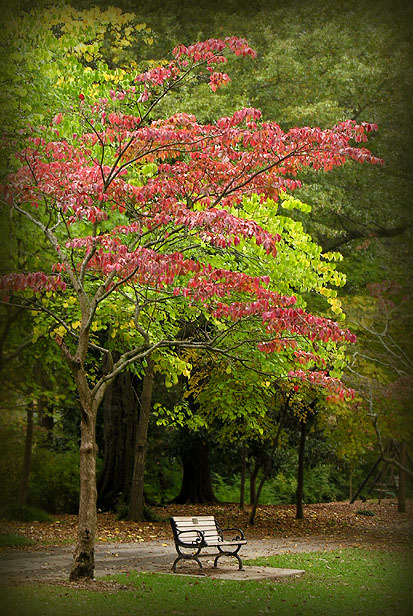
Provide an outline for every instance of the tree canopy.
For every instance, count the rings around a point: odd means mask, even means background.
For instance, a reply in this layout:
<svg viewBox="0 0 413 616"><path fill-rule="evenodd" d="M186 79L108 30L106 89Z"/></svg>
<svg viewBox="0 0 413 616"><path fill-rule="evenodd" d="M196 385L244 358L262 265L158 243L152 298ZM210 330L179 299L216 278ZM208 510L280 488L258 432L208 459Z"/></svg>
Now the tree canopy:
<svg viewBox="0 0 413 616"><path fill-rule="evenodd" d="M326 433L338 435L337 450L351 459L371 445L371 428L365 420L372 412L357 395L349 415L339 401L352 396L355 385L364 393L375 383L374 407L384 422L374 424L378 436L403 438L410 388L411 363L399 316L379 294L383 280L396 278L405 285L410 222L406 205L409 193L409 114L404 102L411 78L408 60L407 8L346 1L339 12L331 2L309 3L257 4L253 13L244 3L217 3L214 12L175 2L160 12L155 4L122 2L122 9L78 1L76 10L68 4L27 6L3 19L3 159L2 218L9 237L0 282L4 320L1 346L3 369L23 351L28 376L37 372L36 359L41 356L48 373L56 344L67 367L57 364L66 382L70 371L81 406L82 430L81 460L83 505L73 576L89 575L93 568L97 412L109 384L124 370L133 370L143 378L150 365L171 384L181 376L188 380L188 395L197 398L198 412L190 417L182 402L172 413L160 403L156 412L159 423L179 422L196 427L217 421L227 439L274 435L270 408L290 393L305 419L314 391L340 404L319 416ZM61 399L54 374L32 392L22 383L16 396ZM343 304L360 339L358 346L344 321ZM353 357L352 371L344 384L338 379ZM368 137L379 157L374 156L363 146ZM351 428L356 438L345 439ZM167 50L176 44L171 60Z"/></svg>
<svg viewBox="0 0 413 616"><path fill-rule="evenodd" d="M255 193L267 209L280 194L301 186L296 174L302 169L328 171L350 160L380 163L365 147L358 147L377 126L344 120L330 129L293 128L285 133L277 123L263 121L257 108L244 108L211 124L199 124L194 115L178 113L165 120L152 120L152 110L173 90L191 80L193 73L207 71L212 92L229 81L228 75L218 70L226 60L225 49L239 56L256 56L244 39L230 37L175 47L171 62L137 75L127 89L110 90L107 97L91 100L81 91L73 111L84 131L62 138L58 132L64 114L56 113L50 126L30 127L27 147L19 153L20 168L9 177L2 194L13 216L19 215L43 235L42 270L12 272L1 279L3 302L27 307L38 314L36 327L54 339L67 362L75 383L82 411L81 480L81 504L78 545L71 577L92 574L96 497L95 474L95 429L97 412L109 382L131 364L161 350L171 348L205 348L241 357L255 348L274 357L286 355L298 363L319 360L314 341L321 346L353 341L352 334L324 316L313 315L297 304L297 298L271 286L271 275L254 276L243 270L244 244L252 239L264 254L275 259L281 237L266 220L256 222L248 209ZM290 377L326 387L332 394L347 395L340 382L325 370L301 369L289 370ZM214 260L213 254L225 260L228 252L233 270ZM181 334L182 319L194 329ZM320 251L313 247L306 252L320 258ZM285 198L285 208L300 204Z"/></svg>

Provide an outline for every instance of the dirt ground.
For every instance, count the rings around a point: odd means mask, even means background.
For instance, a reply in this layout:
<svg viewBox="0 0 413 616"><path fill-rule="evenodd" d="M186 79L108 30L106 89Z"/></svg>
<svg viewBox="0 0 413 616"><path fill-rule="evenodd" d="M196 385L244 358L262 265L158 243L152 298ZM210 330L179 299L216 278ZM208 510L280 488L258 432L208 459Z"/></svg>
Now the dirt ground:
<svg viewBox="0 0 413 616"><path fill-rule="evenodd" d="M379 502L375 501L359 502L351 505L347 502L309 505L305 506L305 520L295 520L295 507L282 505L260 506L254 526L248 525L248 512L241 512L237 506L228 504L206 506L192 505L181 506L173 505L152 510L161 521L137 523L117 520L113 514L98 514L98 537L96 551L96 577L129 570L168 572L176 555L168 518L172 515L215 515L222 527L238 527L244 530L248 543L242 550L242 559L246 559L288 552L321 551L350 546L407 551L413 549L413 500L408 500L406 513L397 513L397 501L390 499ZM0 522L0 532L14 532L34 540L36 544L24 548L4 549L0 552L0 581L7 583L42 581L50 583L61 583L68 578L76 534L76 516L63 515L48 523ZM193 572L193 563L183 563L183 571ZM205 566L210 568L212 560L205 554ZM219 575L226 576L225 566ZM234 573L234 564L229 567Z"/></svg>
<svg viewBox="0 0 413 616"><path fill-rule="evenodd" d="M248 525L248 512L242 512L236 504L200 505L170 505L163 507L155 507L150 509L159 521L149 522L141 522L119 521L114 514L98 513L97 543L103 545L114 542L127 543L138 543L172 538L169 517L173 515L214 515L222 528L235 527L243 529L248 538L261 539L320 536L326 539L343 540L371 544L383 543L403 546L412 538L413 520L413 499L408 499L405 513L397 513L397 499L387 499L380 502L376 500L351 504L343 502L315 504L304 506L304 520L295 520L295 507L291 505L265 505L258 508L256 519L254 526ZM35 541L37 545L24 549L33 550L46 546L72 544L76 539L77 515L60 515L52 522L12 522L0 521L0 533L8 532L17 533Z"/></svg>

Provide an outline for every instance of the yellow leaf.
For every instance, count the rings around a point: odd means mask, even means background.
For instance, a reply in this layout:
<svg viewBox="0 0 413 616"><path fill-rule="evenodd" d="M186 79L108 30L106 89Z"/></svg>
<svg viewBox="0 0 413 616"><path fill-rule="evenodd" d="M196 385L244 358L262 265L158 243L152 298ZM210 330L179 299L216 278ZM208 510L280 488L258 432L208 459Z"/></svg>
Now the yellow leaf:
<svg viewBox="0 0 413 616"><path fill-rule="evenodd" d="M74 51L81 53L83 53L87 50L87 46L83 43L81 43L74 47Z"/></svg>

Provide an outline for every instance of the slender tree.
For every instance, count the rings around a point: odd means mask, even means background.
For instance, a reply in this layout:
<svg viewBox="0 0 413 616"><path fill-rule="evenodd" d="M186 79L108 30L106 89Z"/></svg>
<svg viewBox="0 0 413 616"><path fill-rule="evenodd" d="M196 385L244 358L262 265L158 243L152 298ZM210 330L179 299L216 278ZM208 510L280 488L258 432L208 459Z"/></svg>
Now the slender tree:
<svg viewBox="0 0 413 616"><path fill-rule="evenodd" d="M238 249L253 239L268 255L276 256L279 237L257 223L250 214L236 210L245 195L260 193L262 201L301 184L294 176L304 167L327 171L351 159L361 162L380 163L366 148L357 146L375 126L346 120L329 129L303 127L284 132L276 122L262 122L260 111L248 107L208 125L200 125L192 115L181 113L165 120L151 120L153 110L167 95L201 71L209 74L212 91L229 82L229 76L215 68L226 61L225 50L242 56L255 54L243 38L230 37L175 48L172 62L138 75L128 89L110 91L108 97L89 103L80 91L77 114L86 129L69 140L58 137L62 114L56 114L52 128L33 128L26 148L19 153L20 168L10 176L2 192L4 203L17 223L21 216L42 233L50 265L41 271L12 272L1 278L2 301L29 307L37 313L38 327L55 341L69 367L77 390L81 419L79 527L70 579L93 576L96 527L96 416L107 387L127 366L169 349L201 348L251 359L255 351L277 354L304 352L316 341L320 345L354 341L354 336L329 318L317 317L296 306L296 298L269 289L269 276L252 276L240 270L215 266L213 254ZM292 372L291 377L317 382L344 396L342 385L325 371L309 372L303 368ZM178 320L184 318L198 326L196 336L178 337ZM110 324L110 343L105 341Z"/></svg>

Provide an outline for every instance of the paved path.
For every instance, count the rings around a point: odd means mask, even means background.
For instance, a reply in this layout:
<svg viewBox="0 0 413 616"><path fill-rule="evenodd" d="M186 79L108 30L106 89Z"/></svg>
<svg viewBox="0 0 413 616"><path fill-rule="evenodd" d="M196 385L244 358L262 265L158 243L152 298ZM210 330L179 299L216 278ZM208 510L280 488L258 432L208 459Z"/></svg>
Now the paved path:
<svg viewBox="0 0 413 616"><path fill-rule="evenodd" d="M144 571L169 572L176 555L173 542L150 541L152 542L100 544L96 546L96 578L111 574L133 570ZM39 581L67 580L72 560L73 546L69 547L51 547L40 550L15 550L0 553L0 583L15 583ZM316 551L326 549L333 549L339 547L341 543L323 538L313 537L309 538L301 538L249 540L247 545L243 546L241 554L243 560L288 552ZM208 576L236 579L260 579L277 578L302 573L302 571L274 569L259 567L245 567L245 572L238 572L235 559L221 559L218 570L211 571L213 560L206 555L203 563ZM178 565L182 572L197 573L197 564L188 562Z"/></svg>

